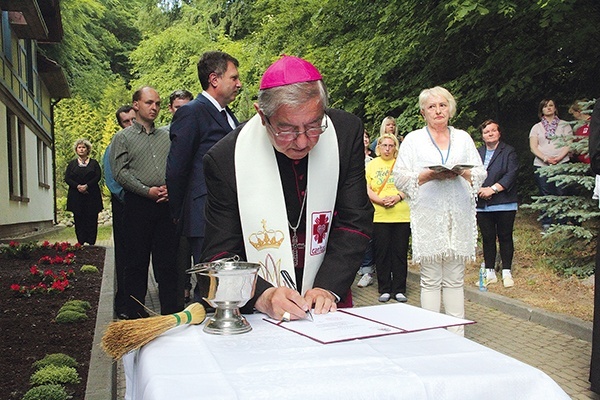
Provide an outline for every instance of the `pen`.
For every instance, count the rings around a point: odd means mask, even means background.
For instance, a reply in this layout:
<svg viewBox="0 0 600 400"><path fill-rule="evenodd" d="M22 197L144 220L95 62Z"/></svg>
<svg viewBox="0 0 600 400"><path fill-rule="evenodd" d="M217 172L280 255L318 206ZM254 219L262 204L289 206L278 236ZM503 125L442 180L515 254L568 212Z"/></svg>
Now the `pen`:
<svg viewBox="0 0 600 400"><path fill-rule="evenodd" d="M298 291L295 284L287 270L281 270L281 274L286 285L291 289ZM310 310L310 309L306 311L307 318L308 317L312 321L314 321L314 319Z"/></svg>

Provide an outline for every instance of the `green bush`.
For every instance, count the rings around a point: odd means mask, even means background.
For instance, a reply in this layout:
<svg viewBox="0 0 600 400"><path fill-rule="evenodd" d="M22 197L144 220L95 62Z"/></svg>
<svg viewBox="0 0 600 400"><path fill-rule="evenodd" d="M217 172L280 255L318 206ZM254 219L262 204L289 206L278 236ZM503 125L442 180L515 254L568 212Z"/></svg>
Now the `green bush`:
<svg viewBox="0 0 600 400"><path fill-rule="evenodd" d="M72 397L68 395L64 387L60 385L53 384L49 385L45 385L37 386L33 388L26 392L22 400L66 400L72 398Z"/></svg>
<svg viewBox="0 0 600 400"><path fill-rule="evenodd" d="M84 313L76 311L67 310L62 312L61 312L56 316L55 321L59 323L71 323L80 322L84 321L88 319L88 316Z"/></svg>
<svg viewBox="0 0 600 400"><path fill-rule="evenodd" d="M62 384L77 384L81 380L76 369L72 367L49 365L37 371L31 376L30 381L31 385Z"/></svg>
<svg viewBox="0 0 600 400"><path fill-rule="evenodd" d="M63 196L57 196L56 199L56 208L59 210L66 210L67 197Z"/></svg>
<svg viewBox="0 0 600 400"><path fill-rule="evenodd" d="M47 354L44 358L33 363L33 367L35 370L39 370L49 365L62 366L66 366L76 368L78 365L77 361L73 358L63 353L54 353L52 354Z"/></svg>
<svg viewBox="0 0 600 400"><path fill-rule="evenodd" d="M69 306L73 305L86 311L91 309L91 305L88 301L80 300L70 300L66 302L65 302L63 306Z"/></svg>
<svg viewBox="0 0 600 400"><path fill-rule="evenodd" d="M59 310L57 314L59 314L66 311L72 311L80 313L86 313L86 311L84 308L74 305L63 305Z"/></svg>
<svg viewBox="0 0 600 400"><path fill-rule="evenodd" d="M83 265L80 270L83 273L99 273L99 271L97 267L93 265L85 264L87 265Z"/></svg>

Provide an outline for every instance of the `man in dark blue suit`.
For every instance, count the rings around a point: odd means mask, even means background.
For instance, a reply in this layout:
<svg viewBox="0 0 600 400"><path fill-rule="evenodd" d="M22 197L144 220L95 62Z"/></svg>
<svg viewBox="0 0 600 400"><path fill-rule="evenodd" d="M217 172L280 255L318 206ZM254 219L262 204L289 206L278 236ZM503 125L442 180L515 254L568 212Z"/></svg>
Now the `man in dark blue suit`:
<svg viewBox="0 0 600 400"><path fill-rule="evenodd" d="M194 262L199 262L204 238L205 219L204 214L204 206L207 192L205 182L202 158L211 147L238 125L238 121L227 105L235 99L242 85L239 79L237 59L224 52L212 51L203 54L198 63L198 75L203 91L193 100L178 109L173 118L170 128L171 146L167 161L166 176L171 216L176 223L180 224L180 231L190 242Z"/></svg>

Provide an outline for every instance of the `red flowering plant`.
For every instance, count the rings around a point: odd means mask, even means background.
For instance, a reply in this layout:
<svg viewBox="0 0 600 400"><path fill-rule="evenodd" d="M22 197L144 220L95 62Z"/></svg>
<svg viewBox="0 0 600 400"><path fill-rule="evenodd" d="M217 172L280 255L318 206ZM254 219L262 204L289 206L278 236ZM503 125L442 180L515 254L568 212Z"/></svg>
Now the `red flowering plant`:
<svg viewBox="0 0 600 400"><path fill-rule="evenodd" d="M31 252L37 249L38 245L34 242L22 243L22 244L16 241L10 241L8 245L4 245L0 247L0 254L8 258L13 258L26 259L30 258Z"/></svg>
<svg viewBox="0 0 600 400"><path fill-rule="evenodd" d="M46 255L42 257L38 260L38 264L44 264L59 265L63 264L65 265L69 265L73 263L75 259L75 254L71 252L64 257L57 255L53 257Z"/></svg>
<svg viewBox="0 0 600 400"><path fill-rule="evenodd" d="M79 243L72 245L68 242L57 242L53 244L45 240L41 245L34 246L50 251L54 251L58 253L67 253L60 255L45 255L40 258L37 265L32 265L29 270L29 274L24 278L22 283L14 283L9 286L15 295L28 297L35 294L41 294L58 293L63 292L67 289L72 287L71 283L74 279L75 273L73 269L56 271L50 268L40 269L39 265L49 265L53 266L66 265L72 265L75 261L76 255L73 253L82 247ZM12 242L6 247L14 249L24 246L16 242Z"/></svg>
<svg viewBox="0 0 600 400"><path fill-rule="evenodd" d="M41 294L58 293L63 292L67 289L72 287L70 279L74 278L75 274L74 270L70 269L66 271L61 270L57 273L50 269L47 269L42 272L37 265L30 266L29 274L26 279L24 284L19 284L15 283L11 284L10 288L14 293L15 295L28 297L35 294Z"/></svg>
<svg viewBox="0 0 600 400"><path fill-rule="evenodd" d="M41 245L41 247L48 250L52 249L58 252L68 252L66 251L72 252L80 249L82 244L78 243L77 242L74 246L68 242L56 242L52 244L48 241L44 241Z"/></svg>

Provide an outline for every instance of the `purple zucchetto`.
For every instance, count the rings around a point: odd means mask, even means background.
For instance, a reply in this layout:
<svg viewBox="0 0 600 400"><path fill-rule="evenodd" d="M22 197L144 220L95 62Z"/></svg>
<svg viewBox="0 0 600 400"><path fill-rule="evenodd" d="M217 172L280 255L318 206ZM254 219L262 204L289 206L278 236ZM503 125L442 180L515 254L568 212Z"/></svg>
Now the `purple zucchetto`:
<svg viewBox="0 0 600 400"><path fill-rule="evenodd" d="M260 90L303 82L308 82L322 80L322 76L315 66L309 62L298 57L283 55L280 59L270 65L263 75L260 84Z"/></svg>

